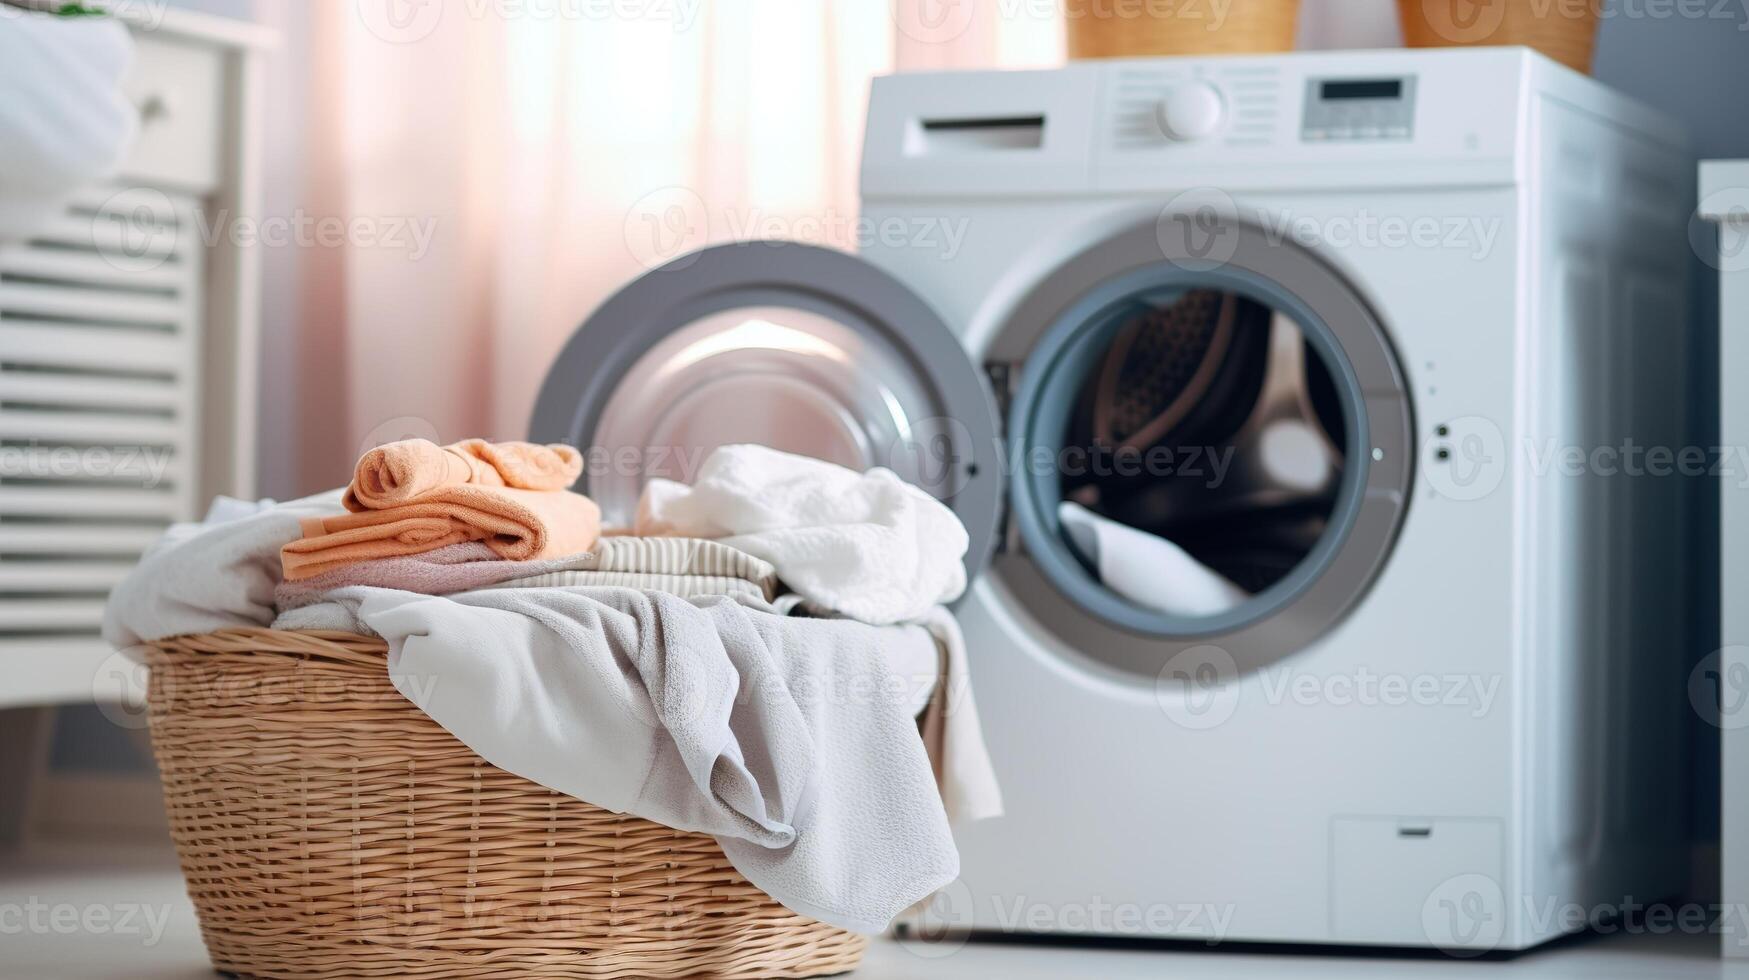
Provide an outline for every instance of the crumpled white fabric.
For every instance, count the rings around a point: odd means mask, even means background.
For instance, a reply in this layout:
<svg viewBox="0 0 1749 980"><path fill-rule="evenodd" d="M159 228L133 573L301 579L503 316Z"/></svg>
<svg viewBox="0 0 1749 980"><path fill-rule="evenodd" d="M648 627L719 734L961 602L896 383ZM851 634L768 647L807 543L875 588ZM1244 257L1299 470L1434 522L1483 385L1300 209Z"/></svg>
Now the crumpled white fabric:
<svg viewBox="0 0 1749 980"><path fill-rule="evenodd" d="M946 608L936 607L918 622L940 643L946 663L939 689L934 694L944 710L945 731L939 748L941 757L935 760L941 799L951 821L957 825L1004 815L1003 799L983 735L970 678L965 642L958 621Z"/></svg>
<svg viewBox="0 0 1749 980"><path fill-rule="evenodd" d="M1250 594L1197 560L1180 546L1164 538L1098 515L1073 502L1065 501L1059 505L1059 519L1073 548L1096 568L1102 585L1142 606L1173 615L1191 617L1215 615L1235 608L1250 598Z"/></svg>
<svg viewBox="0 0 1749 980"><path fill-rule="evenodd" d="M344 513L339 489L288 502L246 501L216 497L204 522L175 524L143 554L139 564L112 589L104 612L103 636L112 646L125 651L147 641L173 636L242 627L265 627L275 619L274 591L282 578L279 548L301 536L300 522L303 518Z"/></svg>
<svg viewBox="0 0 1749 980"><path fill-rule="evenodd" d="M869 623L897 623L920 619L936 606L956 600L965 590L966 529L948 507L883 467L860 473L835 464L755 445L735 445L718 448L705 459L692 486L659 479L648 482L641 497L634 530L639 534L714 538L771 563L784 583L803 598L809 610L838 614Z"/></svg>
<svg viewBox="0 0 1749 980"><path fill-rule="evenodd" d="M137 114L118 86L132 60L133 42L123 24L107 18L61 17L7 7L0 11L0 120L0 242L27 238L62 208L67 197L79 187L114 173L137 131Z"/></svg>

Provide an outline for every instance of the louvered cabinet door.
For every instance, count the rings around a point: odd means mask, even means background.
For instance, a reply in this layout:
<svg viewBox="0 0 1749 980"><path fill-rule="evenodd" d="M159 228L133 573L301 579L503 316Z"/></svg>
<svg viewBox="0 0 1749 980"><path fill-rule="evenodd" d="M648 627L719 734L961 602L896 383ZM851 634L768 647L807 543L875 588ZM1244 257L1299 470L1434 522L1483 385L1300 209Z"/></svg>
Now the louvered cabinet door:
<svg viewBox="0 0 1749 980"><path fill-rule="evenodd" d="M0 245L0 705L103 698L116 683L98 672L110 653L98 634L107 593L171 522L196 518L212 492L238 492L238 486L211 479L208 455L219 454L228 473L235 446L209 446L209 414L254 418L230 393L252 393L254 384L208 376L227 366L244 367L214 353L254 348L238 336L255 327L233 307L213 309L212 297L238 297L238 276L252 261L211 230L215 221L236 221L246 153L224 151L237 143L242 100L226 93L246 77L235 50L186 38L141 34L129 94L142 108L141 137L120 177L79 192L54 221L26 242Z"/></svg>

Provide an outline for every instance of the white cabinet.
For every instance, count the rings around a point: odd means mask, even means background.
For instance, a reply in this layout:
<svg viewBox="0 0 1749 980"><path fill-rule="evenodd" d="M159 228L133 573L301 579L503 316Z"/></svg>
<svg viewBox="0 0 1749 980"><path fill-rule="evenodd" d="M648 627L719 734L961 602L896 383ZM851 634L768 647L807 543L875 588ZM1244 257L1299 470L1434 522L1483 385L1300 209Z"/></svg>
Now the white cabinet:
<svg viewBox="0 0 1749 980"><path fill-rule="evenodd" d="M1749 908L1749 482L1739 468L1727 470L1721 484L1721 650L1703 664L1693 687L1702 713L1717 723L1721 739L1721 799L1722 900L1726 909ZM1701 215L1719 224L1718 265L1721 283L1720 364L1721 444L1726 447L1749 447L1749 165L1748 161L1706 163L1700 171ZM1726 923L1737 928L1723 934L1726 956L1749 958L1749 935L1742 934L1743 916L1727 916ZM1716 696L1717 708L1706 702Z"/></svg>
<svg viewBox="0 0 1749 980"><path fill-rule="evenodd" d="M189 519L212 494L253 495L259 256L235 246L226 229L259 213L261 51L271 36L252 25L155 9L153 18L132 23L138 50L125 90L141 112L140 135L118 177L79 192L52 224L30 241L0 248L0 706L86 700L112 693L98 669L110 653L97 634L106 593L170 521Z"/></svg>

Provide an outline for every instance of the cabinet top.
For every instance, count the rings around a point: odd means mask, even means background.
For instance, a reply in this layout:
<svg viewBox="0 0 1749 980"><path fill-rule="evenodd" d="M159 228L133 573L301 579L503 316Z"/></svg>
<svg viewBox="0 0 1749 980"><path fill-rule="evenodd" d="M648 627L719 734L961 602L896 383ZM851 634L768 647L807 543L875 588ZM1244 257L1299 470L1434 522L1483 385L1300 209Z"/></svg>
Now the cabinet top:
<svg viewBox="0 0 1749 980"><path fill-rule="evenodd" d="M154 2L130 2L119 0L106 5L109 15L133 30L210 46L237 49L265 49L277 46L278 33L269 28L254 22L188 10L172 9L165 0ZM47 13L61 6L60 0L0 0L0 4Z"/></svg>
<svg viewBox="0 0 1749 980"><path fill-rule="evenodd" d="M1740 222L1748 220L1749 196L1749 160L1732 161L1706 161L1701 164L1699 185L1700 215L1708 220Z"/></svg>

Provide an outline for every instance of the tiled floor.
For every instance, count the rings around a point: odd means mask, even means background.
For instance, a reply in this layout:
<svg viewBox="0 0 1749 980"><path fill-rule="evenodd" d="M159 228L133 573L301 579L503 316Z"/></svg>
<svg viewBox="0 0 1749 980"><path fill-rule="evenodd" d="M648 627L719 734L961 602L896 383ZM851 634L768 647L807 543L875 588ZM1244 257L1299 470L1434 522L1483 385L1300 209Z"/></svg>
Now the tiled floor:
<svg viewBox="0 0 1749 980"><path fill-rule="evenodd" d="M954 949L877 941L855 977L864 980L940 980L1002 978L1013 980L1170 977L1174 980L1227 980L1416 978L1514 980L1529 978L1715 980L1749 980L1749 962L1729 965L1718 959L1713 936L1581 938L1505 961L1454 961L1442 957L1261 953L1175 947L1143 950L971 942ZM0 859L0 980L87 980L126 977L132 980L213 980L199 939L194 914L183 892L180 877L164 852L55 848L36 857Z"/></svg>

